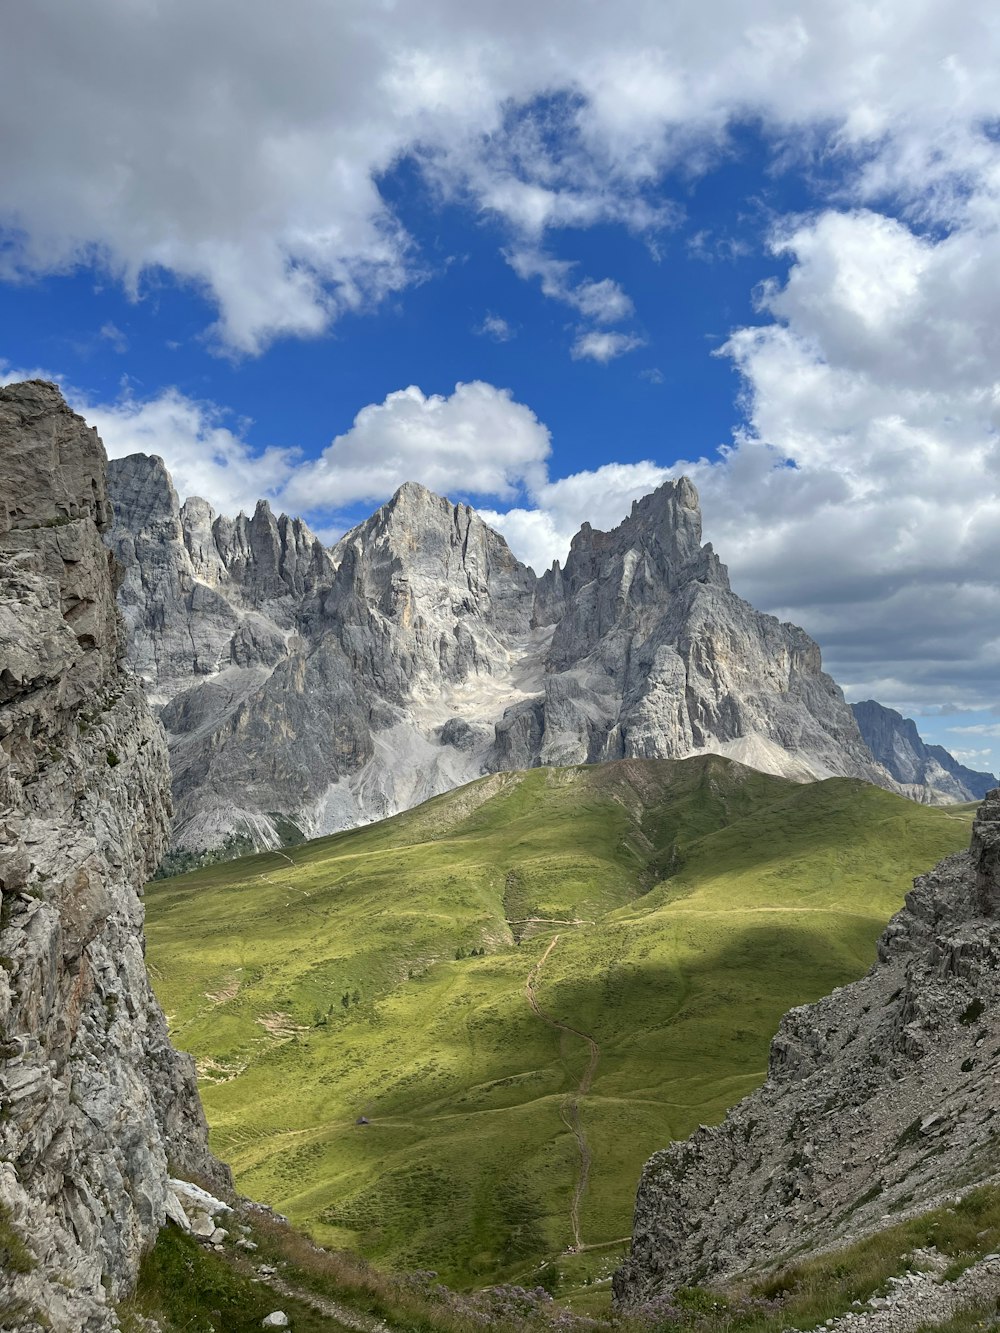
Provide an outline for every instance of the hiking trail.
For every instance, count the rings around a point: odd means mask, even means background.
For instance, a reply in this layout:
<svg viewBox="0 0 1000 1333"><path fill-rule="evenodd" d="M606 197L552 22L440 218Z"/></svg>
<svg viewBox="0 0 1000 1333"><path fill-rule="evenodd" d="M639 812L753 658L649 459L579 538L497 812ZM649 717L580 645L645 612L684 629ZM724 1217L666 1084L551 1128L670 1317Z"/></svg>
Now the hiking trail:
<svg viewBox="0 0 1000 1333"><path fill-rule="evenodd" d="M581 1123L580 1102L590 1092L600 1055L598 1043L591 1034L555 1019L540 1007L536 993L539 976L544 965L561 937L557 934L552 939L540 958L529 971L525 985L525 995L535 1015L554 1029L577 1036L587 1044L589 1051L587 1064L576 1090L565 1099L560 1112L561 1118L575 1139L579 1153L580 1165L570 1209L570 1220L573 1242L569 1252L579 1252L585 1249L580 1230L580 1207L588 1185L592 1159L590 1149Z"/></svg>

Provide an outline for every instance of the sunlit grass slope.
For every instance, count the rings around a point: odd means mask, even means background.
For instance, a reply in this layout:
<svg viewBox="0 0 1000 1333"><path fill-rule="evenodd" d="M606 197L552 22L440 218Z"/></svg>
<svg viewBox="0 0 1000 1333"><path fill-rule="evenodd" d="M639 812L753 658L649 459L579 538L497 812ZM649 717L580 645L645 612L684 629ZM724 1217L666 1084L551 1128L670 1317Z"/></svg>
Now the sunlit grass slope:
<svg viewBox="0 0 1000 1333"><path fill-rule="evenodd" d="M216 1152L231 1162L242 1190L283 1210L326 1243L355 1248L387 1266L434 1269L451 1282L479 1283L505 1276L536 1280L540 1263L572 1245L571 1209L581 1170L581 1135L591 1160L578 1223L586 1251L557 1262L570 1283L609 1266L629 1228L639 1170L651 1152L703 1122L713 1122L764 1077L768 1042L783 1012L862 974L873 960L875 939L916 875L967 843L971 811L931 809L849 779L798 786L713 756L679 761L640 761L492 776L380 824L156 883L148 889L148 962L177 1044L196 1054ZM598 1043L597 1071L574 1120L572 1101L593 1052L582 1033ZM536 1016L525 993L528 973L558 936L535 980Z"/></svg>

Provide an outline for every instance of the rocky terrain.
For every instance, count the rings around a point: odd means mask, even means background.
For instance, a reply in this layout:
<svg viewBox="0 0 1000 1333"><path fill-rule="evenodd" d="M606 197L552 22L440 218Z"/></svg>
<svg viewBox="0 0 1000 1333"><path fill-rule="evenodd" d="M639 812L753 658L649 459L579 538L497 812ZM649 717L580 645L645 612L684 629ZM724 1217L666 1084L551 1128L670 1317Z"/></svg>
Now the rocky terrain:
<svg viewBox="0 0 1000 1333"><path fill-rule="evenodd" d="M671 758L712 751L789 778L857 776L897 790L896 781L871 756L837 685L822 670L818 646L801 630L756 611L731 591L725 568L702 538L697 493L686 479L668 483L633 506L632 514L610 534L583 526L565 563L538 578L474 512L410 483L328 553L300 521L274 516L262 502L251 519L218 517L197 498L180 505L160 460L139 455L112 463L110 482L116 518L110 542L127 570L120 600L130 629L130 653L168 732L174 778L174 847L198 851L238 838L259 847L274 845L293 827L315 836L383 817L491 771L637 757Z"/></svg>
<svg viewBox="0 0 1000 1333"><path fill-rule="evenodd" d="M925 744L913 721L871 699L850 705L865 742L878 762L882 764L912 798L929 803L969 802L982 799L998 781L994 774L972 770L961 764L942 746Z"/></svg>
<svg viewBox="0 0 1000 1333"><path fill-rule="evenodd" d="M725 1121L655 1155L644 1168L637 1196L631 1253L614 1279L618 1306L632 1309L683 1284L724 1279L864 1235L949 1198L1000 1173L997 1073L1000 1032L1000 790L993 790L978 812L969 852L948 858L918 881L879 942L878 960L867 976L814 1004L789 1011L772 1044L767 1083L728 1114ZM873 1320L871 1327L905 1327Z"/></svg>
<svg viewBox="0 0 1000 1333"><path fill-rule="evenodd" d="M119 1328L110 1302L132 1287L141 1255L177 1203L168 1184L167 1164L225 1184L229 1175L209 1154L192 1061L171 1049L162 1013L151 992L144 965L143 908L138 892L166 846L171 812L166 748L140 686L123 662L124 636L116 606L114 566L102 538L111 524L103 447L95 432L67 409L54 385L32 382L0 389L0 1025L0 1322L4 1328L95 1332Z"/></svg>

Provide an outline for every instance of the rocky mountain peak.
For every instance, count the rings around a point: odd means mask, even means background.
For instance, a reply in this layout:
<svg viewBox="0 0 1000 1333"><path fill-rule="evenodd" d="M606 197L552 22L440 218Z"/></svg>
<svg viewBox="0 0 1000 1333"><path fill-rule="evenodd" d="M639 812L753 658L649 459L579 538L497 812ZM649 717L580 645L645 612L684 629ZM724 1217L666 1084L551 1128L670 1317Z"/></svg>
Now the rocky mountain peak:
<svg viewBox="0 0 1000 1333"><path fill-rule="evenodd" d="M914 721L874 700L865 700L850 705L863 737L873 755L912 798L926 803L963 802L981 799L996 783L996 777L991 773L972 770L958 761L943 746L927 744L919 734Z"/></svg>
<svg viewBox="0 0 1000 1333"><path fill-rule="evenodd" d="M654 562L658 576L668 585L682 582L694 565L712 565L704 556L712 550L701 545L702 525L700 503L696 488L687 476L664 483L653 492L633 502L629 516L609 532L599 531L586 522L573 539L563 572L563 585L577 589L592 578L609 559L623 559L631 552L634 558L640 553Z"/></svg>
<svg viewBox="0 0 1000 1333"><path fill-rule="evenodd" d="M106 489L103 448L97 434L67 407L56 384L34 380L0 388L0 425L5 441L3 506L0 510L0 532L62 524L89 518L102 533L110 526L111 512ZM31 434L32 449L17 448L17 441L23 434Z"/></svg>
<svg viewBox="0 0 1000 1333"><path fill-rule="evenodd" d="M564 568L557 563L540 579L537 613L540 623L553 623L564 618L569 602L576 600L588 585L594 585L586 600L592 648L622 616L641 619L646 608L662 607L672 591L695 581L715 583L728 590L728 575L709 545L701 546L701 512L697 490L687 477L682 477L633 502L629 516L608 533L584 523L572 541ZM577 650L583 622L573 628L573 644L564 644L564 632L557 631L552 650L554 662L568 663L567 654Z"/></svg>
<svg viewBox="0 0 1000 1333"><path fill-rule="evenodd" d="M532 614L535 578L532 571L515 559L503 537L488 526L473 508L438 496L419 483L407 482L370 518L348 533L336 547L342 570L332 605L336 615L337 597L349 590L403 625L449 613L454 625L473 616L522 634L527 631Z"/></svg>
<svg viewBox="0 0 1000 1333"><path fill-rule="evenodd" d="M109 461L108 468L114 479L116 504L127 510L134 527L140 529L149 527L156 523L165 523L175 527L178 523L178 498L162 457L140 453Z"/></svg>
<svg viewBox="0 0 1000 1333"><path fill-rule="evenodd" d="M804 632L761 614L735 596L712 546L702 544L698 492L687 478L672 480L636 502L627 518L608 533L583 525L565 561L538 578L474 510L409 481L327 553L304 524L258 505L252 517L217 518L203 501L189 500L178 512L181 540L150 527L132 489L119 489L112 472L117 522L111 542L128 569L121 602L131 629L133 657L147 679L171 738L179 844L189 849L216 845L232 831L267 843L275 811L313 833L328 832L390 813L489 771L630 757L675 757L712 750L765 770L800 778L848 774L892 785L887 773L872 762L838 687L822 672L819 649Z"/></svg>

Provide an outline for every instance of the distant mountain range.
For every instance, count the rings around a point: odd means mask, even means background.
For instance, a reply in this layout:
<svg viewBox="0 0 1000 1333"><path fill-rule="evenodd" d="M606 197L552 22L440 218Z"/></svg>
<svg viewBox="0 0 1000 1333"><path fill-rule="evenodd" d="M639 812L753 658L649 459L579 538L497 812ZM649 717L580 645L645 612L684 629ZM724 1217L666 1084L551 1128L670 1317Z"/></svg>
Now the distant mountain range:
<svg viewBox="0 0 1000 1333"><path fill-rule="evenodd" d="M275 516L262 500L251 517L225 518L196 496L181 505L160 458L136 455L109 463L109 487L116 517L110 541L126 571L119 599L129 630L130 654L169 735L174 779L174 849L271 847L291 837L332 832L389 815L490 771L715 752L791 779L855 776L932 803L973 798L953 759L900 767L897 745L871 749L839 687L822 669L819 647L803 630L759 612L732 592L726 571L710 545L702 545L698 494L686 478L669 482L634 504L630 517L608 534L583 525L565 562L538 577L475 512L410 483L329 551L299 519Z"/></svg>
<svg viewBox="0 0 1000 1333"><path fill-rule="evenodd" d="M914 721L872 700L851 704L862 735L872 754L915 799L926 799L925 793L942 801L965 802L982 799L990 789L997 785L997 777L991 773L975 771L961 764L943 746L926 744L919 735Z"/></svg>

